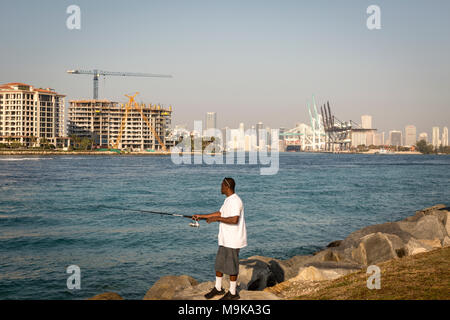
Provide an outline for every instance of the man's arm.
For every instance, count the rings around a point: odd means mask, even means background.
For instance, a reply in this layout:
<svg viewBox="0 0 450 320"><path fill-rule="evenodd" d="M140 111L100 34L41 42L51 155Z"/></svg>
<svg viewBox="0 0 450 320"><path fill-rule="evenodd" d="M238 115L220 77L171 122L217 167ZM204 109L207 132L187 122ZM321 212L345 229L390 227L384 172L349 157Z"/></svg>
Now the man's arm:
<svg viewBox="0 0 450 320"><path fill-rule="evenodd" d="M221 222L229 224L238 224L239 220L239 216L234 216L225 218L220 216L221 215L220 211L209 214L204 214L194 215L191 217L195 220L200 220L202 219L207 220L207 223L217 222Z"/></svg>
<svg viewBox="0 0 450 320"><path fill-rule="evenodd" d="M217 217L212 217L207 219L207 223L216 222L216 221L225 223L230 224L238 224L239 218L239 216L235 216L224 218L219 216Z"/></svg>
<svg viewBox="0 0 450 320"><path fill-rule="evenodd" d="M216 217L220 217L221 214L220 211L219 211L208 214L200 214L194 215L191 217L195 220L199 220L203 219L206 220L210 218Z"/></svg>

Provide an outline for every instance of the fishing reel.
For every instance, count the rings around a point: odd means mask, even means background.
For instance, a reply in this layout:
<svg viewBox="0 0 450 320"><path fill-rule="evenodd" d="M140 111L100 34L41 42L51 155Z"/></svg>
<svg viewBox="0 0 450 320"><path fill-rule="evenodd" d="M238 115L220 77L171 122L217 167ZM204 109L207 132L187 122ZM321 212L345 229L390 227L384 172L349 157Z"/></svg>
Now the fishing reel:
<svg viewBox="0 0 450 320"><path fill-rule="evenodd" d="M200 226L199 222L196 220L192 221L194 222L189 223L189 225L190 227L199 228Z"/></svg>

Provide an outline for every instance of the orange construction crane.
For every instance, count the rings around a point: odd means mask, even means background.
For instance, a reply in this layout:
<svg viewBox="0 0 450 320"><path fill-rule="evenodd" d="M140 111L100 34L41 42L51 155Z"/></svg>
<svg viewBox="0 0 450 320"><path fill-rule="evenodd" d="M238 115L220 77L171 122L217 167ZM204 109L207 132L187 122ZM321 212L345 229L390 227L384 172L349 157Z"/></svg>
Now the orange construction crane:
<svg viewBox="0 0 450 320"><path fill-rule="evenodd" d="M129 112L134 108L135 109L140 112L141 115L143 119L152 132L154 136L162 147L163 151L166 153L167 149L165 145L160 138L156 131L152 126L150 122L146 116L144 114L142 109L134 99L139 93L140 92L136 92L133 96L125 95L125 96L129 98L129 100L125 107L125 114L122 119L118 137L114 146L115 149L117 149L121 141L123 133L128 117Z"/></svg>

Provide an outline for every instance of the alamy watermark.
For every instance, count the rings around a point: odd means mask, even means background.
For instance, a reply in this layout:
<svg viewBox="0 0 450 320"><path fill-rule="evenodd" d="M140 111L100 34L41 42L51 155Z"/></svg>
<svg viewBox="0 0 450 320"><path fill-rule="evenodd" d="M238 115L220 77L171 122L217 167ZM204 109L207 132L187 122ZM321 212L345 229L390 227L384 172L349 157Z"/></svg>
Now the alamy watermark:
<svg viewBox="0 0 450 320"><path fill-rule="evenodd" d="M80 290L81 288L81 270L79 266L75 265L71 265L67 267L66 272L66 273L71 274L68 278L66 283L69 290L73 290L75 289Z"/></svg>
<svg viewBox="0 0 450 320"><path fill-rule="evenodd" d="M381 289L381 271L379 267L375 265L370 265L367 269L366 274L370 274L370 275L367 280L367 288L371 290L374 289Z"/></svg>
<svg viewBox="0 0 450 320"><path fill-rule="evenodd" d="M279 129L274 129L270 130L262 129L257 130L253 128L245 131L237 129L233 130L227 129L223 132L218 129L209 129L203 132L202 125L202 121L194 121L194 135L186 134L180 137L180 141L171 150L171 159L174 164L184 164L231 165L235 164L244 165L260 165L260 175L274 175L278 173L279 167ZM204 142L209 142L205 147Z"/></svg>
<svg viewBox="0 0 450 320"><path fill-rule="evenodd" d="M71 5L67 7L66 12L69 15L66 20L66 27L70 30L80 30L81 28L81 10L79 6L75 5Z"/></svg>
<svg viewBox="0 0 450 320"><path fill-rule="evenodd" d="M366 13L370 15L367 19L366 24L366 25L369 30L377 30L381 29L381 10L379 6L377 5L371 5L367 8Z"/></svg>

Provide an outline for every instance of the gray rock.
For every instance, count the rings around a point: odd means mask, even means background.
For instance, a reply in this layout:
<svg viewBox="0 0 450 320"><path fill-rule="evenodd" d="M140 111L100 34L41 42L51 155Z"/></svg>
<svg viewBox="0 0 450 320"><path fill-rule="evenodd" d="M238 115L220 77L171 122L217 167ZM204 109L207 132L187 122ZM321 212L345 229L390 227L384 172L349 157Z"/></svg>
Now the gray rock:
<svg viewBox="0 0 450 320"><path fill-rule="evenodd" d="M198 283L195 279L191 277L186 275L176 276L169 275L161 278L149 289L143 299L144 300L169 300L173 298L177 292L186 288L192 287Z"/></svg>
<svg viewBox="0 0 450 320"><path fill-rule="evenodd" d="M173 300L206 300L204 296L207 293L214 287L215 283L212 281L208 282L204 282L194 286L189 287L179 291L174 295ZM245 290L238 288L237 290L240 296L240 300L279 300L279 298L273 294L269 292L261 291L253 291ZM222 296L216 296L211 300L219 300ZM229 289L223 286L225 290Z"/></svg>
<svg viewBox="0 0 450 320"><path fill-rule="evenodd" d="M437 238L441 240L447 235L447 233L444 226L435 215L426 215L415 222L398 222L398 226L402 231L406 232L416 239L424 239L433 240Z"/></svg>
<svg viewBox="0 0 450 320"><path fill-rule="evenodd" d="M306 256L297 255L289 259L279 261L279 264L282 270L282 277L276 277L277 282L279 283L290 279L296 276L297 276L299 268L303 266L313 257L312 255Z"/></svg>
<svg viewBox="0 0 450 320"><path fill-rule="evenodd" d="M364 236L358 246L358 247L352 250L352 256L355 261L361 264L366 265L370 265L396 258L398 257L395 251L392 243L387 236L388 235L378 232Z"/></svg>
<svg viewBox="0 0 450 320"><path fill-rule="evenodd" d="M331 242L325 247L330 248L335 247L339 247L343 240L336 240Z"/></svg>
<svg viewBox="0 0 450 320"><path fill-rule="evenodd" d="M445 236L441 243L442 247L446 247L450 246L450 237L446 236L446 238Z"/></svg>
<svg viewBox="0 0 450 320"><path fill-rule="evenodd" d="M268 263L265 261L264 257L254 256L247 259L240 260L239 272L238 279L239 284L242 289L251 290L262 290L268 286L273 282L274 277Z"/></svg>
<svg viewBox="0 0 450 320"><path fill-rule="evenodd" d="M420 242L417 240L413 238L411 238L405 246L405 249L406 253L408 256L413 255L420 253L425 252L432 250L432 247Z"/></svg>
<svg viewBox="0 0 450 320"><path fill-rule="evenodd" d="M445 215L444 223L443 223L447 233L447 236L450 236L450 212L446 210Z"/></svg>
<svg viewBox="0 0 450 320"><path fill-rule="evenodd" d="M374 233L381 233L395 235L399 237L404 243L407 243L410 238L411 238L411 234L400 228L400 222L390 222L381 224L369 226L356 231L352 233L345 239L342 242L338 248L344 250L350 248L354 248L358 247L361 240L364 236ZM407 221L402 223L408 223Z"/></svg>

